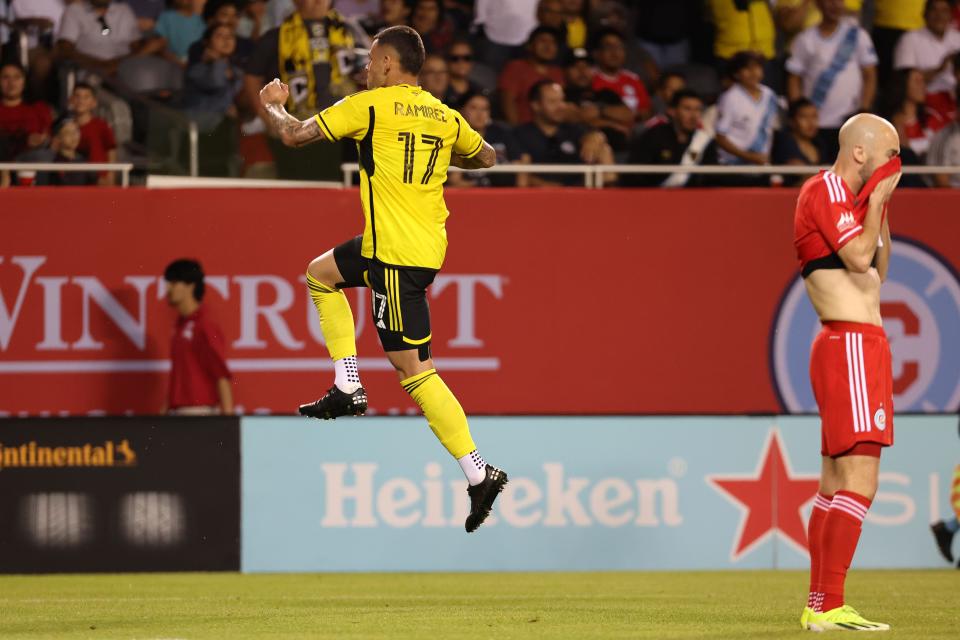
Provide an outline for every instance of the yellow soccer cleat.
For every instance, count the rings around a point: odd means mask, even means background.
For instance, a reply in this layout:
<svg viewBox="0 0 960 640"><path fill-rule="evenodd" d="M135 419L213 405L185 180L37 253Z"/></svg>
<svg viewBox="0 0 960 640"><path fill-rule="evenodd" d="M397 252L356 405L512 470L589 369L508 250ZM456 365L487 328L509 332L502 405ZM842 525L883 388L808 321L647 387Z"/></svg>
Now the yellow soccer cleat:
<svg viewBox="0 0 960 640"><path fill-rule="evenodd" d="M809 606L805 606L800 619L801 628L805 630L808 628L808 622L811 615L816 615L815 611L811 608Z"/></svg>
<svg viewBox="0 0 960 640"><path fill-rule="evenodd" d="M806 628L814 632L831 631L886 631L891 628L888 624L869 621L864 618L850 605L846 605L821 613L812 612L808 614Z"/></svg>

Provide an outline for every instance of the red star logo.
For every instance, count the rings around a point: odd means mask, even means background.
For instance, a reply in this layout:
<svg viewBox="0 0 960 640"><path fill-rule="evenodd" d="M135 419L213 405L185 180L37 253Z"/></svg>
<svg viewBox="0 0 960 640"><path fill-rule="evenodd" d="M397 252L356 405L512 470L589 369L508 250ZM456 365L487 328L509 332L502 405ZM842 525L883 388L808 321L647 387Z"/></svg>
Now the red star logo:
<svg viewBox="0 0 960 640"><path fill-rule="evenodd" d="M735 561L775 534L802 553L807 553L806 525L801 511L814 498L820 482L816 475L800 475L792 472L788 456L783 448L778 431L775 427L770 432L763 449L757 469L753 474L729 474L708 476L707 480L731 502L741 510L742 515L731 553L731 560Z"/></svg>

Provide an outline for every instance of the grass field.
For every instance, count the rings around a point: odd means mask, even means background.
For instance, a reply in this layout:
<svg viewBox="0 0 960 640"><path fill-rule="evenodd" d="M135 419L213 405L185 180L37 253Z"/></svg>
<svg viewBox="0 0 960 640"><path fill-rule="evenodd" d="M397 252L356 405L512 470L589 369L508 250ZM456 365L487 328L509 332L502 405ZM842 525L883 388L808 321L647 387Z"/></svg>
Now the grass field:
<svg viewBox="0 0 960 640"><path fill-rule="evenodd" d="M301 638L585 638L795 638L809 635L799 629L798 618L804 602L805 575L798 572L757 571L704 573L368 574L260 575L216 574L157 574L0 577L0 638L192 639ZM892 637L931 639L960 637L960 570L935 571L855 571L849 579L848 594L866 616L893 624Z"/></svg>

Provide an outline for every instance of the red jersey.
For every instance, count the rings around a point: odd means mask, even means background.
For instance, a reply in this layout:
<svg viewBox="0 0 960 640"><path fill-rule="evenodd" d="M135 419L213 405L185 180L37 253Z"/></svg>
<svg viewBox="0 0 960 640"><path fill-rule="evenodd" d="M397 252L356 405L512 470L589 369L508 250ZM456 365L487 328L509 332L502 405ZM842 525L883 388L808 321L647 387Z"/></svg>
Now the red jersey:
<svg viewBox="0 0 960 640"><path fill-rule="evenodd" d="M841 177L829 171L822 171L804 183L798 199L794 223L794 240L802 276L806 277L817 268L845 268L837 253L849 242L863 232L863 223L868 210L869 197L880 181L900 171L901 162L898 155L876 169L859 194L853 194Z"/></svg>
<svg viewBox="0 0 960 640"><path fill-rule="evenodd" d="M77 150L90 162L108 162L108 152L116 149L116 143L113 131L107 122L94 116L90 121L80 127L81 140Z"/></svg>
<svg viewBox="0 0 960 640"><path fill-rule="evenodd" d="M625 105L635 113L648 110L651 104L649 95L639 76L627 70L623 70L612 76L599 71L594 72L591 89L596 92L606 89L614 92L621 98Z"/></svg>
<svg viewBox="0 0 960 640"><path fill-rule="evenodd" d="M41 102L30 104L22 102L15 106L6 106L0 103L0 133L12 139L12 148L9 156L13 158L27 148L27 136L36 133L49 133L52 123L52 114L49 106Z"/></svg>
<svg viewBox="0 0 960 640"><path fill-rule="evenodd" d="M173 409L181 407L204 406L216 406L220 404L216 383L221 379L231 377L224 355L225 351L223 335L218 326L208 318L202 305L197 311L187 317L179 317L171 345L171 366L169 396L169 407Z"/></svg>
<svg viewBox="0 0 960 640"><path fill-rule="evenodd" d="M801 189L796 208L794 224L794 242L800 264L801 273L805 277L816 268L812 263L823 258L828 258L835 255L845 244L862 233L865 211L858 216L854 211L855 196L840 177L829 171L822 171L817 175L807 180Z"/></svg>

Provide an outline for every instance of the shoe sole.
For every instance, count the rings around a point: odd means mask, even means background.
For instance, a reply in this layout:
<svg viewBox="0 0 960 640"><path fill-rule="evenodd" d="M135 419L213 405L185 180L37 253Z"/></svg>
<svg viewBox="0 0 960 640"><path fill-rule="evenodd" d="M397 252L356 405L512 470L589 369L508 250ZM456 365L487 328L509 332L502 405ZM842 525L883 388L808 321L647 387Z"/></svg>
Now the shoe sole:
<svg viewBox="0 0 960 640"><path fill-rule="evenodd" d="M344 413L333 415L329 412L312 412L308 407L313 405L307 405L305 406L300 406L298 410L299 414L306 417L325 420L330 420L345 416L364 416L367 409L366 407L358 411Z"/></svg>
<svg viewBox="0 0 960 640"><path fill-rule="evenodd" d="M509 481L507 474L501 471L502 475L502 480L498 481L494 488L488 491L482 503L480 515L478 520L472 528L470 527L469 516L465 528L468 534L477 530L485 521L492 511L492 507L496 499L503 490Z"/></svg>
<svg viewBox="0 0 960 640"><path fill-rule="evenodd" d="M822 626L816 623L808 623L807 629L814 632L843 631L874 632L890 631L890 626L880 627L860 627L856 625L844 623L843 625L839 624L831 623L830 626Z"/></svg>

